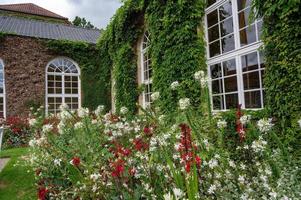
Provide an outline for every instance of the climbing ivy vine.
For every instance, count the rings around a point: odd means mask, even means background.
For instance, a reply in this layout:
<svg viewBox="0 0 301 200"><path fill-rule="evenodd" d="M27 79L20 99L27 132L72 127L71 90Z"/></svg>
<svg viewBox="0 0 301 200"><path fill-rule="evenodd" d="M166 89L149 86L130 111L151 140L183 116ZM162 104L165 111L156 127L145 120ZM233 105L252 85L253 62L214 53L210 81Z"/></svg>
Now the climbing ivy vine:
<svg viewBox="0 0 301 200"><path fill-rule="evenodd" d="M161 110L166 111L175 111L178 98L187 97L191 98L193 105L198 107L199 103L200 92L198 84L193 79L193 73L198 70L202 69L206 69L203 30L198 30L204 14L205 3L201 0L183 0L179 1L167 0L127 0L121 8L119 9L99 41L98 46L103 52L101 57L109 57L111 61L105 60L102 64L112 69L115 84L114 85L115 101L117 112L122 105L128 107L131 113L136 113L139 93L137 81L137 56L136 47L138 39L143 36L143 31L147 29L151 33L151 38L149 54L151 55L153 72L153 90L160 92L161 97L157 103ZM170 85L173 81L177 81L181 82L181 93L177 95L170 89Z"/></svg>
<svg viewBox="0 0 301 200"><path fill-rule="evenodd" d="M264 22L262 39L264 43L264 47L265 61L267 66L264 81L266 96L266 101L269 112L281 122L283 129L297 125L296 121L300 118L301 110L301 27L301 15L300 11L301 5L300 0L280 1L268 0L264 1L258 0L253 0L253 7L257 12L258 17L263 17Z"/></svg>

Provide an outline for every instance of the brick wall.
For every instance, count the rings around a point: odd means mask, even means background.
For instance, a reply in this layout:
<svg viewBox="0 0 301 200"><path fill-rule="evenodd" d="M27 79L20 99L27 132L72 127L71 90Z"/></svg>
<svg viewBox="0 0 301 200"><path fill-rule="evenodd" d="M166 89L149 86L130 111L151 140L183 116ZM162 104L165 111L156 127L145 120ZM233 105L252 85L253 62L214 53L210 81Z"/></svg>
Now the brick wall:
<svg viewBox="0 0 301 200"><path fill-rule="evenodd" d="M7 112L7 116L19 115L23 116L28 114L29 110L29 105L31 102L45 104L45 69L49 61L56 57L56 55L51 55L51 53L47 51L41 40L33 38L14 36L7 36L0 44L0 58L3 60L5 68L6 103Z"/></svg>

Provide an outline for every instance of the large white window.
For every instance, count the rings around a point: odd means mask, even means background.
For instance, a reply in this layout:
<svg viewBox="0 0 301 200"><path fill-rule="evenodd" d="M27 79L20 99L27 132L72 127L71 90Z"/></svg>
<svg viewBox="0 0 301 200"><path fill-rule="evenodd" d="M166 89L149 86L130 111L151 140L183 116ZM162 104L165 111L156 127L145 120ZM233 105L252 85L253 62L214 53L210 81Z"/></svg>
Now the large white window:
<svg viewBox="0 0 301 200"><path fill-rule="evenodd" d="M151 103L152 85L152 78L151 80L152 75L151 60L149 53L150 39L150 35L148 31L147 30L144 34L143 39L141 46L141 50L142 56L141 54L142 66L141 74L142 80L142 84L146 85L145 86L145 89L143 93L143 107L145 108L150 106L152 102Z"/></svg>
<svg viewBox="0 0 301 200"><path fill-rule="evenodd" d="M47 66L46 71L46 98L47 112L50 113L56 114L59 112L59 108L61 104L67 104L71 110L75 110L79 108L81 104L81 100L80 95L81 97L80 82L80 70L77 64L71 60L66 58L56 58L50 62Z"/></svg>
<svg viewBox="0 0 301 200"><path fill-rule="evenodd" d="M5 118L6 116L6 102L5 93L6 95L5 86L5 75L4 64L2 60L0 58L0 118Z"/></svg>
<svg viewBox="0 0 301 200"><path fill-rule="evenodd" d="M213 110L225 110L235 108L240 104L247 109L258 109L263 107L264 87L263 89L262 79L264 72L263 56L258 50L262 44L260 40L262 21L261 19L249 20L251 0L209 0L206 12L205 19L207 46L208 74L210 78L211 101Z"/></svg>

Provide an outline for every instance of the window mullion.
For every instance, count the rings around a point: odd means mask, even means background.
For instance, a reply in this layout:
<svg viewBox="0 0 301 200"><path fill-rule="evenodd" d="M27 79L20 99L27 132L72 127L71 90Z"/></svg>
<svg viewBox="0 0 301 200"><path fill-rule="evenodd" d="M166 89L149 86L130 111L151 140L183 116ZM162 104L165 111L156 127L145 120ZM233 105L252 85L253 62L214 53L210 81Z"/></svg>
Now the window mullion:
<svg viewBox="0 0 301 200"><path fill-rule="evenodd" d="M234 0L232 2L232 9L233 25L234 37L235 45L235 49L239 49L240 48L240 44L239 27L238 10L237 2L238 1Z"/></svg>
<svg viewBox="0 0 301 200"><path fill-rule="evenodd" d="M62 78L62 104L65 104L65 75L63 71Z"/></svg>
<svg viewBox="0 0 301 200"><path fill-rule="evenodd" d="M238 88L239 104L241 104L243 109L245 108L245 104L244 91L243 76L242 74L241 61L241 56L237 56L236 58L237 74Z"/></svg>

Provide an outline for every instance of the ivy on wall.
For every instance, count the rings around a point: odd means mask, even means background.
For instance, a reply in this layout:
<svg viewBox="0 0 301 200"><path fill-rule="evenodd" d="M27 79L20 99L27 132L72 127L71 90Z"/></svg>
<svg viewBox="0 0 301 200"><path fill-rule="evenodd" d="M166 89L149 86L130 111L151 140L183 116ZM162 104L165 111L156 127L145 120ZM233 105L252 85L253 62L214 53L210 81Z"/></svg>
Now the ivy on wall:
<svg viewBox="0 0 301 200"><path fill-rule="evenodd" d="M113 69L113 75L115 82L114 86L116 106L117 112L122 105L128 107L131 113L135 113L137 109L136 104L138 102L137 63L136 47L138 39L143 36L143 31L147 29L151 35L151 47L149 51L152 60L153 76L153 91L160 92L161 97L157 104L162 110L170 112L175 110L179 97L189 97L195 106L199 106L200 91L200 87L193 79L194 72L201 69L206 70L205 59L205 46L202 31L197 31L203 17L205 4L200 0L183 0L179 1L167 0L126 0L123 5L117 12L110 24L98 43L98 46L103 52L102 56L110 57L111 62L102 62L102 65ZM170 84L174 81L181 81L181 94L176 96L170 88Z"/></svg>
<svg viewBox="0 0 301 200"><path fill-rule="evenodd" d="M82 98L82 106L87 107L91 109L95 109L99 105L104 105L108 111L111 107L111 102L110 95L111 97L110 88L111 87L110 80L110 69L105 66L100 64L102 60L106 60L106 57L101 57L101 51L97 49L95 45L82 42L78 42L59 40L51 40L44 42L48 49L56 54L68 57L72 59L77 62L81 69L81 76Z"/></svg>
<svg viewBox="0 0 301 200"><path fill-rule="evenodd" d="M159 91L161 96L158 102L160 108L165 112L175 111L179 98L187 97L190 98L194 106L199 106L200 102L200 86L193 78L193 74L201 69L206 71L205 52L205 44L203 32L198 32L198 27L201 28L200 24L204 15L205 5L204 1L197 0L191 1L192 0L172 1L173 0L165 1L154 0L150 2L146 12L147 14L146 20L151 37L151 50L150 48L153 71L153 87L155 91ZM170 84L175 81L179 81L181 84L180 94L174 96L174 91L171 91Z"/></svg>
<svg viewBox="0 0 301 200"><path fill-rule="evenodd" d="M300 0L282 1L268 0L264 1L258 0L253 0L253 7L258 11L257 15L263 18L264 22L262 39L264 43L264 47L265 61L267 66L264 79L264 83L266 90L266 103L271 114L280 120L283 128L291 127L293 124L297 124L296 120L300 118L301 110L301 27Z"/></svg>

